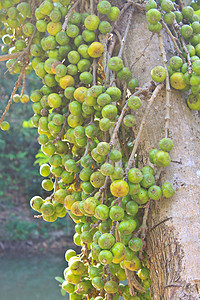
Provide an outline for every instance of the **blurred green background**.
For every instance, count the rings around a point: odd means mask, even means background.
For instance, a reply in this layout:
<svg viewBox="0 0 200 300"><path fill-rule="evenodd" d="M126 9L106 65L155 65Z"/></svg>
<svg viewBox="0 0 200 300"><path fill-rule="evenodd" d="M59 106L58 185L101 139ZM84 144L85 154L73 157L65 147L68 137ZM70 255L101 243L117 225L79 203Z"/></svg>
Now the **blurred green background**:
<svg viewBox="0 0 200 300"><path fill-rule="evenodd" d="M63 298L60 292L59 283L53 278L56 276L62 276L62 272L67 266L64 256L64 252L69 248L74 248L75 246L72 242L72 235L74 231L73 223L69 217L59 218L55 223L48 223L40 219L34 219L35 212L29 207L29 201L33 195L47 196L41 187L41 183L42 179L39 173L39 164L41 159L37 156L40 146L37 141L37 130L32 127L30 119L33 114L31 102L25 104L19 103L13 103L10 108L5 120L10 123L10 130L5 132L0 130L0 241L0 275L1 297L5 300L23 300L27 299L32 300L58 300ZM6 70L5 63L0 62L0 80L1 84L0 89L0 115L2 114L8 101L17 77L9 74ZM29 95L35 89L43 85L33 72L27 77L26 84L26 93Z"/></svg>

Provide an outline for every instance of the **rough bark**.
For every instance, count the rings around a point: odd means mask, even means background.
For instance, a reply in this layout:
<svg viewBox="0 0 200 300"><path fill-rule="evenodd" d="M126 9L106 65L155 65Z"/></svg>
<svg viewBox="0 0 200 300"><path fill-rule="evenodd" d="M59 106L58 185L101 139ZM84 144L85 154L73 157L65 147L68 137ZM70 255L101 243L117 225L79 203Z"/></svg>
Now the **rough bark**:
<svg viewBox="0 0 200 300"><path fill-rule="evenodd" d="M171 103L170 137L173 139L174 147L171 153L172 162L169 167L163 169L160 179L161 184L166 181L171 182L177 191L171 199L162 198L161 200L152 202L150 208L148 220L147 249L151 277L153 289L153 299L158 300L168 299L172 300L185 299L200 299L200 238L199 234L200 224L200 216L199 209L200 205L199 192L199 186L200 168L199 161L200 147L198 135L199 122L198 112L193 112L187 107L184 94L173 90L170 95ZM148 160L148 151L153 148L157 148L159 140L164 137L165 113L165 91L157 98L152 108L143 133L143 137L138 155L141 168L145 164L150 164ZM133 15L133 20L128 37L128 42L125 51L129 66L142 54L143 50L149 42L151 34L148 30L148 26L145 16L139 13ZM150 72L153 67L162 63L157 35L155 35L141 58L137 63L133 65L132 73L139 81L141 87L150 81ZM143 108L138 111L136 115L137 124L134 132L137 133L146 104L143 100ZM173 55L171 51L171 45L167 36L165 35L165 42L169 57ZM126 20L124 17L124 23L119 24L126 25Z"/></svg>

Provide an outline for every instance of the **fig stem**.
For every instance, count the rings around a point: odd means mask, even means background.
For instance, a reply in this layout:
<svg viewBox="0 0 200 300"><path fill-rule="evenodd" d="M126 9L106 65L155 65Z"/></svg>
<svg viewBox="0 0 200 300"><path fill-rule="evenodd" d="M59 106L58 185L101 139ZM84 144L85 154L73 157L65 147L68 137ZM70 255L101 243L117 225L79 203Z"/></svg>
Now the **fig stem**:
<svg viewBox="0 0 200 300"><path fill-rule="evenodd" d="M163 65L166 71L166 107L165 124L165 129L164 127L165 133L165 138L168 138L169 136L169 131L170 113L170 106L171 108L170 101L170 85L169 74L167 66L167 60L166 53L164 45L162 32L160 31L158 34L159 42L159 46L161 53L162 57Z"/></svg>
<svg viewBox="0 0 200 300"><path fill-rule="evenodd" d="M62 31L64 32L67 28L67 26L69 18L73 11L76 7L77 5L78 7L78 4L82 1L80 0L76 0L72 6L69 10L66 16L65 15L65 20L62 27Z"/></svg>
<svg viewBox="0 0 200 300"><path fill-rule="evenodd" d="M174 37L174 36L167 25L163 20L160 20L161 23L166 32L171 39L178 54L183 58L182 52L181 51L176 41L176 37Z"/></svg>
<svg viewBox="0 0 200 300"><path fill-rule="evenodd" d="M142 120L140 126L137 136L135 140L134 147L131 154L129 159L127 169L126 167L125 173L127 174L131 166L134 165L135 155L136 152L141 138L142 134L146 121L148 115L150 111L152 105L157 96L162 89L163 89L164 85L163 83L157 85L151 97L148 102L148 104L147 106Z"/></svg>

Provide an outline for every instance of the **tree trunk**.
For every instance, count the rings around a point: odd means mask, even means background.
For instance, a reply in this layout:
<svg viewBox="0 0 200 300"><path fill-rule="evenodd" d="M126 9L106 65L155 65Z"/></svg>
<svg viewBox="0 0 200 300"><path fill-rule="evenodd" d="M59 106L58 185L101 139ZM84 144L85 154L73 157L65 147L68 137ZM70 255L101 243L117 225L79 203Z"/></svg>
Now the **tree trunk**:
<svg viewBox="0 0 200 300"><path fill-rule="evenodd" d="M163 198L158 201L151 201L148 218L147 249L150 272L153 290L153 294L152 298L156 300L167 299L173 300L184 299L200 299L200 240L199 231L200 227L199 198L199 185L200 169L199 160L200 148L198 136L198 112L190 111L186 104L185 94L172 90L170 93L171 104L170 135L174 143L174 148L170 153L172 161L169 167L163 168L159 182L161 184L166 181L170 182L176 190L175 194L171 199ZM145 15L139 12L134 12L133 21L128 36L125 52L129 67L133 64L132 70L132 75L138 79L140 87L151 81L150 73L152 68L158 65L163 65L159 48L159 44L157 34L150 40L152 33L148 31L148 26ZM138 153L140 168L146 164L150 164L148 158L148 151L153 148L157 148L159 140L164 137L165 115L165 90L162 94L158 97L153 105L146 123L142 138L140 149ZM142 116L145 110L146 102L144 98L142 109L135 113L137 124L134 130L137 135ZM168 37L164 34L165 44L169 57L173 56L172 47ZM127 15L121 23L119 27L126 26ZM141 56L137 63L136 61Z"/></svg>

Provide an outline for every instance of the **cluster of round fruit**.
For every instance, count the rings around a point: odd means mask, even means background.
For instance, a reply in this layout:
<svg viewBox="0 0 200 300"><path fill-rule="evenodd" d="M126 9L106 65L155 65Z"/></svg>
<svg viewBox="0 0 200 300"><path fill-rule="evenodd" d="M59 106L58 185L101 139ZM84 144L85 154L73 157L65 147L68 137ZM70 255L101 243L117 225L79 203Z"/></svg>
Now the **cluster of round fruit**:
<svg viewBox="0 0 200 300"><path fill-rule="evenodd" d="M125 170L128 163L122 151L114 147L112 128L122 110L120 106L121 90L116 86L104 87L104 74L97 73L97 80L92 71L94 64L102 63L96 59L102 56L104 49L103 45L98 41L98 34L108 34L111 28L110 21L116 21L119 15L119 9L113 6L107 1L100 1L97 7L98 15L73 11L70 15L65 29L65 18L70 7L70 0L53 1L48 0L42 1L35 11L35 19L26 14L21 22L22 26L16 28L7 21L11 12L17 10L19 15L23 15L18 7L27 7L21 2L6 0L3 6L4 23L17 36L11 52L22 51L28 44L32 35L33 40L30 46L30 53L33 58L31 65L38 77L42 78L44 85L41 89L35 90L30 96L34 113L32 120L33 125L38 128L39 135L38 140L42 151L49 159L48 163L41 165L40 174L45 178L42 182L42 187L47 191L52 191L52 195L43 200L40 196L33 197L30 202L31 207L40 214L46 222L53 222L59 217L64 217L67 211L76 224L74 238L74 244L83 247L82 255L78 256L71 250L66 253L66 259L69 263L69 267L64 272L65 279L62 288L71 294L71 299L80 299L93 292L96 298L101 299L101 290L105 294L114 294L117 300L121 294L126 299L132 299L128 286L123 286L120 282L126 279L125 269L132 271L137 271L138 279L142 285L148 287L148 271L139 258L139 252L143 250L143 240L135 236L141 222L138 212L149 199L158 200L162 194L167 198L173 195L174 191L170 183L164 183L161 188L155 184L154 169L148 165L142 169L134 168L128 170L126 179ZM123 62L119 57L112 57L108 63L108 67L120 81L126 81L130 90L134 91L138 84L137 80L131 77L130 69L124 67ZM169 139L162 139L159 144L161 150L153 149L150 153L150 161L157 166L167 167L171 160L168 153L172 148L174 143ZM141 105L141 99L133 95L127 99L127 111L122 121L127 131L135 125L135 116L127 113L128 109L137 110ZM23 61L9 60L7 64L11 73L20 73ZM22 101L20 95L15 95L14 102ZM8 38L4 37L5 45L11 45ZM121 122L119 128L117 133L121 133Z"/></svg>
<svg viewBox="0 0 200 300"><path fill-rule="evenodd" d="M98 166L98 170L94 172L96 163L92 156L92 150L90 155L83 156L77 164L71 155L66 154L62 156L63 163L65 167L65 171L60 167L61 161L56 154L50 158L51 169L47 164L41 166L40 172L42 176L49 176L50 170L55 169L62 171L61 178L63 173L68 172L66 186L62 183L52 196L44 200L40 197L36 196L31 199L31 205L33 209L41 213L45 221L53 222L59 217L65 216L67 211L76 224L75 228L76 232L73 239L75 244L86 248L88 252L86 262L72 250L66 251L66 260L69 261L69 266L64 272L64 280L62 287L65 291L71 294L71 299L76 299L75 295L81 295L77 299L81 299L82 295L93 293L98 298L102 289L109 294L116 294L117 300L120 292L124 299L129 299L130 293L127 287L120 282L126 279L125 268L131 271L137 271L138 278L140 279L143 286L148 287L148 271L139 258L139 253L143 248L143 241L135 235L140 226L140 221L138 216L139 208L150 199L159 200L162 195L167 198L171 197L175 193L169 182L165 182L161 188L155 184L154 171L153 167L147 166L141 169L135 168L131 168L128 172L126 181L123 168L115 166L115 163L121 159L121 155L120 151L111 149L108 143L104 142L100 142L95 149L99 157L109 157L109 162L101 161ZM173 146L171 139L163 139L158 143L161 150L153 149L149 152L150 161L158 166L167 166L169 163L169 152ZM106 194L101 190L108 178L110 178L106 185ZM105 266L108 266L108 272L103 271ZM73 180L78 177L78 182ZM69 175L72 177L69 182Z"/></svg>
<svg viewBox="0 0 200 300"><path fill-rule="evenodd" d="M91 294L90 299L94 300L104 300L103 294L102 292L102 296L98 296L97 290L103 290L109 294L113 294L113 299L119 299L120 295L125 299L131 299L136 300L140 299L138 296L131 297L128 285L124 285L124 284L118 282L126 280L126 275L123 266L119 264L113 263L109 263L109 270L108 274L104 266L100 264L96 264L96 266L89 266L81 261L80 256L77 255L75 251L70 249L66 251L65 257L67 262L69 266L64 270L64 277L65 279L62 284L63 289L70 294L70 299L77 300L82 299L82 295L87 294ZM138 275L145 283L148 287L148 282L149 272L147 268L143 268L138 271ZM131 250L127 246L126 248L121 245L121 243L115 243L112 249L113 252L116 252L118 248L122 247L124 253L126 252L130 257L134 256ZM104 252L107 250L103 250L100 252Z"/></svg>
<svg viewBox="0 0 200 300"><path fill-rule="evenodd" d="M168 0L161 0L160 5L161 13L158 9L157 4L154 0L150 0L144 5L147 11L146 16L149 23L149 30L153 32L159 32L163 25L158 21L163 20L167 24L171 25L176 23L176 28L179 38L182 38L186 44L186 49L183 47L183 43L180 41L183 48L181 49L183 56L188 62L184 62L182 58L178 56L173 56L169 61L169 65L168 70L170 78L170 83L173 88L178 90L187 91L191 89L191 93L187 99L187 103L190 109L195 110L200 110L200 37L200 26L199 17L193 12L200 8L198 2L193 2L188 6L184 7L182 11L179 11L172 1ZM156 82L160 82L164 80L166 76L166 70L160 66L160 70L155 71L152 77ZM191 60L192 68L190 65L190 61L188 61L188 54ZM162 16L162 11L165 14ZM187 48L187 53L185 52Z"/></svg>

